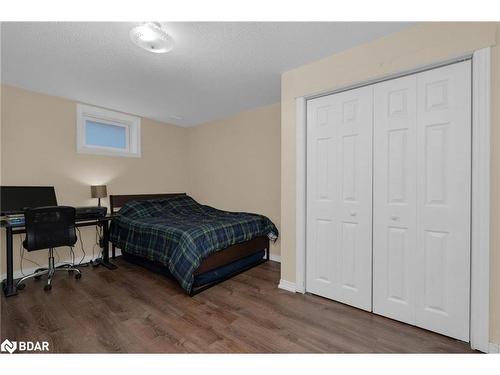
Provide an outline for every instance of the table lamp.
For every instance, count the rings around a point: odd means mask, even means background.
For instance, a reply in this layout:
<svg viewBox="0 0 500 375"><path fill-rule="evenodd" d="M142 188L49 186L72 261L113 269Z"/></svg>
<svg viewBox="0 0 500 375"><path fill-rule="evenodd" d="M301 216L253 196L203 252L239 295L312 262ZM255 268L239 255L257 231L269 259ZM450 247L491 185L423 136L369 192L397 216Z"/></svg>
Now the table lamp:
<svg viewBox="0 0 500 375"><path fill-rule="evenodd" d="M98 205L100 208L101 204L101 198L105 198L107 195L107 189L106 185L91 185L91 197L94 198L98 198Z"/></svg>

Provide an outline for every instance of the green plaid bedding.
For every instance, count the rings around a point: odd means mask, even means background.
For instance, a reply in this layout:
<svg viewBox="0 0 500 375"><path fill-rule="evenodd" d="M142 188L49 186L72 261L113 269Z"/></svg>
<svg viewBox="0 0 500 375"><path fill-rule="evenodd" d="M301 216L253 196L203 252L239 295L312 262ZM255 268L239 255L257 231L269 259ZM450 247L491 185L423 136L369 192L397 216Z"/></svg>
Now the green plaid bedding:
<svg viewBox="0 0 500 375"><path fill-rule="evenodd" d="M194 272L205 258L211 254L234 244L250 240L256 237L264 235L275 241L278 236L278 231L274 224L265 216L254 214L222 211L211 207L199 204L189 196L129 202L120 209L116 218L112 220L110 232L110 241L124 251L165 265L186 291L190 293L194 279Z"/></svg>

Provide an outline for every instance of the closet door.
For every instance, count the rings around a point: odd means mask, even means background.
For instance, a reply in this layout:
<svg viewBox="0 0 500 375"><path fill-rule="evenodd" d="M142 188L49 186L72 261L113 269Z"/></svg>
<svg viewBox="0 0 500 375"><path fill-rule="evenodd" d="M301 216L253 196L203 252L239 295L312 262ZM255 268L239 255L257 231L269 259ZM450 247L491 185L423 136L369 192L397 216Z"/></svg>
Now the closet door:
<svg viewBox="0 0 500 375"><path fill-rule="evenodd" d="M307 110L307 224L306 289L310 292L367 310L371 310L372 226L372 157L373 87L365 87L308 101Z"/></svg>
<svg viewBox="0 0 500 375"><path fill-rule="evenodd" d="M470 62L463 62L378 84L375 88L374 129L374 228L373 268L374 312L465 341L469 339L470 235L471 157L471 85Z"/></svg>
<svg viewBox="0 0 500 375"><path fill-rule="evenodd" d="M471 68L470 61L420 73L417 78L417 245L415 268L419 271L416 288L416 325L466 341L469 339L469 322L470 254L471 156Z"/></svg>
<svg viewBox="0 0 500 375"><path fill-rule="evenodd" d="M417 76L414 75L388 81L375 85L374 92L374 225L373 241L374 245L373 288L373 312L411 324L415 324L415 301L414 290L415 286L416 220L416 121L416 96Z"/></svg>

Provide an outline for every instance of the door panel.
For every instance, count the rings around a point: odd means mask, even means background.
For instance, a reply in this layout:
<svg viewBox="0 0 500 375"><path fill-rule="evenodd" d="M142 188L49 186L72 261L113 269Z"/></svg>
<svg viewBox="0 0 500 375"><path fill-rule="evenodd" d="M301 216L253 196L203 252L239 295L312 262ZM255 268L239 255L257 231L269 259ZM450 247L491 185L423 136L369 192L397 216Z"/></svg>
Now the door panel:
<svg viewBox="0 0 500 375"><path fill-rule="evenodd" d="M424 232L424 267L425 273L422 275L424 284L424 306L431 311L441 314L446 314L445 303L446 295L445 285L446 263L446 246L448 233L432 231L428 230Z"/></svg>
<svg viewBox="0 0 500 375"><path fill-rule="evenodd" d="M364 309L371 310L371 254L372 196L371 192L372 160L372 87L366 87L308 101L307 112L307 228L306 287L307 291Z"/></svg>
<svg viewBox="0 0 500 375"><path fill-rule="evenodd" d="M471 134L471 84L470 61L420 73L417 78L417 182L417 220L418 224L416 269L422 270L421 277L416 278L416 325L466 341L469 339L469 316L470 258Z"/></svg>
<svg viewBox="0 0 500 375"><path fill-rule="evenodd" d="M414 259L416 243L416 76L408 76L374 85L374 167L373 272L373 312L412 324L415 322L415 303L413 289L415 284Z"/></svg>
<svg viewBox="0 0 500 375"><path fill-rule="evenodd" d="M333 246L336 242L336 227L333 215L336 204L335 200L337 188L335 181L335 175L336 171L335 164L337 146L336 131L334 126L339 115L338 109L331 106L327 98L319 98L313 103L308 103L307 114L307 178L308 184L307 207L307 244L308 248L306 263L307 284L314 285L314 291L318 294L334 299L337 297L336 290L332 287L335 283L334 279L336 263Z"/></svg>
<svg viewBox="0 0 500 375"><path fill-rule="evenodd" d="M470 62L463 62L375 85L374 94L374 197L373 300L374 312L456 338L469 341L470 235L471 110Z"/></svg>
<svg viewBox="0 0 500 375"><path fill-rule="evenodd" d="M342 137L342 148L343 152L341 162L342 160L342 166L343 174L341 182L342 182L342 199L345 201L349 201L356 202L356 174L360 168L357 165L357 149L356 145L357 141L357 135L350 135Z"/></svg>

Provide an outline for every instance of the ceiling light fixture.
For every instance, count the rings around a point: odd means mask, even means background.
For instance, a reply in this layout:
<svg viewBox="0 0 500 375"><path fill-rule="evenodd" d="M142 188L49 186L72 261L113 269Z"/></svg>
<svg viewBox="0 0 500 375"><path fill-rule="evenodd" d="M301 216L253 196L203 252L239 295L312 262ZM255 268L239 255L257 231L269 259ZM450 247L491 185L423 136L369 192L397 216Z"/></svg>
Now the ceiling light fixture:
<svg viewBox="0 0 500 375"><path fill-rule="evenodd" d="M163 29L160 23L156 22L147 22L139 26L133 28L130 32L130 37L133 43L146 50L155 53L165 53L171 51L174 45L174 42L170 35Z"/></svg>

